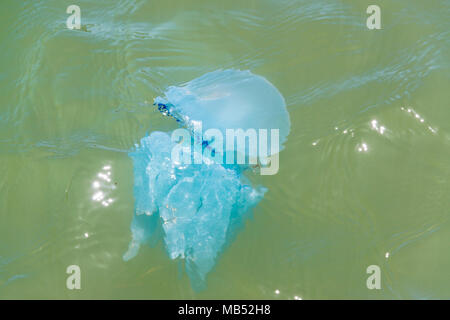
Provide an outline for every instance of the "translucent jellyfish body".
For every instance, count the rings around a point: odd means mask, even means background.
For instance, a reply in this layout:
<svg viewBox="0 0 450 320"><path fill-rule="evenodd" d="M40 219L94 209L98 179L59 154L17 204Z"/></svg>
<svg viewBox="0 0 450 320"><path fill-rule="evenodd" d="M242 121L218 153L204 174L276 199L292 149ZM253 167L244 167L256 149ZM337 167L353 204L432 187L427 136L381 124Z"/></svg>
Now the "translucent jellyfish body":
<svg viewBox="0 0 450 320"><path fill-rule="evenodd" d="M169 258L184 260L187 273L194 289L201 289L205 284L206 275L214 266L220 253L226 248L250 211L263 197L267 189L261 186L252 186L243 174L248 166L236 165L225 165L210 158L200 164L179 162L173 160L173 151L181 142L173 140L173 132L154 132L142 139L133 151L129 153L134 165L134 182L135 212L131 226L132 236L128 251L124 255L124 260L129 260L137 254L140 246L145 243L153 243L162 237ZM192 129L199 121L203 123L203 130L212 129L224 130L231 128L251 129L255 128L280 130L279 139L284 142L289 132L289 117L281 93L266 80L247 71L226 70L209 73L180 87L170 87L163 98L156 98L155 103L162 112L173 117L184 126ZM195 148L184 151L195 158L197 152L203 152L209 145L200 139L200 149ZM188 140L194 141L195 130L190 130Z"/></svg>
<svg viewBox="0 0 450 320"><path fill-rule="evenodd" d="M284 99L280 92L268 81L263 77L253 74L249 71L231 70L220 70L208 73L181 86L172 86L167 89L164 97L155 98L155 104L164 107L164 111L192 130L197 123L201 122L203 130L219 129L225 137L227 129L241 129L245 131L249 129L259 131L259 129L270 130L275 129L279 130L279 151L283 150L283 145L290 130L290 122ZM269 140L268 149L268 156L272 154Z"/></svg>

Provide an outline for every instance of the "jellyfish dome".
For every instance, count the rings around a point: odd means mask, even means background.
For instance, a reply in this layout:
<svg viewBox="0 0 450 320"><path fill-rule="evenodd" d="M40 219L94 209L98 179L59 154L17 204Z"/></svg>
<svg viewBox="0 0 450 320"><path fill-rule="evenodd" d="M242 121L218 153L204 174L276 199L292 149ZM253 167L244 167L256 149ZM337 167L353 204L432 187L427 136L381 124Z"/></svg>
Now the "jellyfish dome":
<svg viewBox="0 0 450 320"><path fill-rule="evenodd" d="M225 137L226 129L253 129L257 130L262 129L279 129L279 151L283 150L283 145L290 131L290 122L284 98L278 90L268 81L264 78L247 71L230 69L213 71L180 86L170 86L165 93L165 97L159 97L155 99L155 104L165 107L166 112L189 128L193 128L195 123L201 122L203 130L212 129L219 129Z"/></svg>
<svg viewBox="0 0 450 320"><path fill-rule="evenodd" d="M172 140L173 132L162 132L156 131L144 137L128 155L133 160L135 209L131 227L132 238L128 250L122 258L127 261L136 256L142 244L153 244L162 239L168 255L171 259L184 261L186 272L194 289L199 290L205 287L207 274L213 269L221 252L229 245L251 211L262 199L267 189L262 186L252 186L245 174L249 167L240 165L225 165L211 158L198 164L174 161L173 152L182 142ZM225 130L230 128L241 129L259 128L280 130L279 139L285 142L290 126L289 117L283 98L276 88L262 77L254 75L248 71L225 70L208 73L181 86L168 88L163 98L159 97L154 100L161 112L176 119L183 126L188 128L189 140L195 140L193 128L197 122L203 122L203 129L211 128ZM198 152L202 153L209 145L200 140L200 149L189 150L195 157ZM181 153L188 152L182 148Z"/></svg>

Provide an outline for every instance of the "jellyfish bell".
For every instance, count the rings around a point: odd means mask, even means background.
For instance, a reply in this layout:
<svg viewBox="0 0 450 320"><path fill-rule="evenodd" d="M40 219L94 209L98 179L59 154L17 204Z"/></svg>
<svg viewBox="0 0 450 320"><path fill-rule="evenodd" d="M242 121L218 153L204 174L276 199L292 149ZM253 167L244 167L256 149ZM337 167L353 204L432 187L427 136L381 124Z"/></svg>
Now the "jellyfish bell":
<svg viewBox="0 0 450 320"><path fill-rule="evenodd" d="M163 114L172 116L183 125L194 131L196 125L201 124L203 131L219 129L223 137L230 137L234 133L240 132L248 137L255 132L259 140L266 138L267 157L282 150L290 129L290 121L284 98L278 90L265 78L247 71L230 69L228 70L219 70L205 74L180 86L172 86L167 89L163 97L156 97L155 104ZM272 147L270 134L276 129L278 133L278 148ZM235 144L224 142L224 152ZM251 149L247 147L244 155L248 156ZM261 137L259 133L264 129L267 134Z"/></svg>

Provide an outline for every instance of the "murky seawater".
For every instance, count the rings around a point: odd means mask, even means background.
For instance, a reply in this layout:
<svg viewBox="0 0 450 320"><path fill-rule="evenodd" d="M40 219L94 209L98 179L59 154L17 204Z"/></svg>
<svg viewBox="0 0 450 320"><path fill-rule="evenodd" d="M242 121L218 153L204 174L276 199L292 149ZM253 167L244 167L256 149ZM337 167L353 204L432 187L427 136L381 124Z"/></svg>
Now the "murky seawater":
<svg viewBox="0 0 450 320"><path fill-rule="evenodd" d="M449 80L450 3L446 1L365 1L353 0L283 1L279 0L227 1L76 1L81 9L81 30L66 29L66 9L73 1L7 1L0 2L0 298L253 298L257 299L382 298L450 298L450 208L450 99ZM137 258L125 263L122 258L130 239L130 223L134 210L132 162L126 154L147 132L172 130L177 126L152 107L152 101L170 85L177 85L219 68L247 69L268 79L285 96L293 127L280 158L280 171L275 176L253 176L252 180L270 189L254 211L254 215L220 259L208 278L207 290L195 293L178 263L167 258L163 245L142 248ZM81 290L66 289L66 267L75 264L82 268ZM374 2L381 7L382 30L368 30L366 8ZM381 270L381 290L367 290L367 266L378 265ZM94 200L99 189L105 196L106 202ZM96 185L100 173L110 177Z"/></svg>

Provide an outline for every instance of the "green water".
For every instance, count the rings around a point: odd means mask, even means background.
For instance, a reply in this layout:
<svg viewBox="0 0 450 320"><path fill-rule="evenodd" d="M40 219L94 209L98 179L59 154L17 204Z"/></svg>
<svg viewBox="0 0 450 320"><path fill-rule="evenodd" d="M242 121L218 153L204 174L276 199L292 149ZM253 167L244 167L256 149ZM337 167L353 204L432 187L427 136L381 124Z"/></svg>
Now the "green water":
<svg viewBox="0 0 450 320"><path fill-rule="evenodd" d="M157 299L203 298L306 299L450 299L450 178L449 1L326 0L308 1L257 0L249 1L107 1L7 1L0 4L0 298L78 299L82 298ZM132 164L127 152L149 131L174 129L176 124L153 109L152 102L168 85L177 85L219 68L240 68L264 76L278 88L285 98L293 127L280 157L280 171L274 176L252 176L252 180L270 189L232 245L221 255L204 291L194 292L177 262L169 259L162 245L142 248L137 258L125 263L122 258L131 236L129 227L134 208ZM95 189L92 185L104 166L111 166L111 182L100 188L114 201L106 207L92 199ZM81 267L81 290L66 289L66 267L75 264ZM81 7L81 30L68 30L66 8L73 3ZM373 3L381 7L381 30L368 30L366 8ZM381 271L381 289L368 290L366 268L377 264Z"/></svg>

